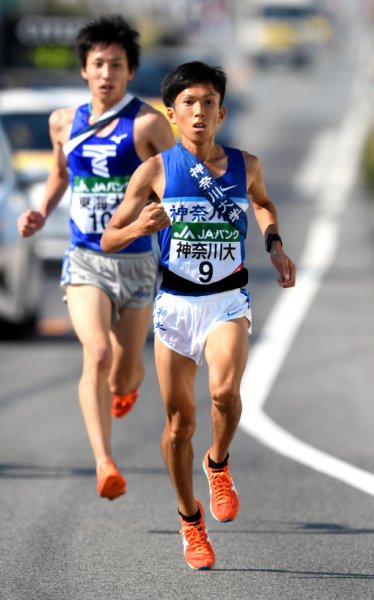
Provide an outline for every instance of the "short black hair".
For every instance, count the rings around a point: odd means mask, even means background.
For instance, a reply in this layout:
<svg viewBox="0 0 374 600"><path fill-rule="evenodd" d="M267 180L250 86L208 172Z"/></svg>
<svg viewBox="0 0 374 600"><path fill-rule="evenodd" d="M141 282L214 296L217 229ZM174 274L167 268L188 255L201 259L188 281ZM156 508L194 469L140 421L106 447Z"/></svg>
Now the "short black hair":
<svg viewBox="0 0 374 600"><path fill-rule="evenodd" d="M205 63L198 61L192 61L178 66L163 79L161 86L161 93L163 101L166 107L172 107L177 96L184 90L196 84L211 84L215 90L220 94L220 106L222 106L225 95L227 78L225 72L221 67L211 66Z"/></svg>
<svg viewBox="0 0 374 600"><path fill-rule="evenodd" d="M100 44L107 46L113 43L117 44L123 48L127 56L128 64L130 70L136 70L139 65L141 50L139 40L139 33L120 15L110 15L101 17L89 21L81 27L76 36L76 50L81 66L85 68L88 54L94 47Z"/></svg>

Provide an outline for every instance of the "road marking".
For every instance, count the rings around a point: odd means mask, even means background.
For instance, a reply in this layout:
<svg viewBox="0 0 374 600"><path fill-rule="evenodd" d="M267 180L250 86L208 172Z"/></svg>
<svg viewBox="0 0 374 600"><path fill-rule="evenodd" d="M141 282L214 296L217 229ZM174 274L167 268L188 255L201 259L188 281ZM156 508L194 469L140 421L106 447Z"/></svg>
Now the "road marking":
<svg viewBox="0 0 374 600"><path fill-rule="evenodd" d="M311 151L309 152L306 160L299 170L294 184L297 193L299 197L311 200L316 194L321 181L323 181L328 172L334 146L335 131L326 130L313 141Z"/></svg>
<svg viewBox="0 0 374 600"><path fill-rule="evenodd" d="M250 355L242 381L241 392L243 403L243 409L240 426L245 431L276 452L322 473L344 482L370 495L374 495L374 475L317 449L296 438L271 420L263 409L264 404L301 324L307 313L320 287L327 270L331 267L337 248L340 226L338 218L346 206L355 181L359 165L360 153L370 115L360 107L352 108L336 137L328 174L323 181L316 206L317 213L310 226L305 247L299 265L296 288L282 291ZM317 157L313 156L310 162L317 171ZM321 148L318 142L314 148Z"/></svg>

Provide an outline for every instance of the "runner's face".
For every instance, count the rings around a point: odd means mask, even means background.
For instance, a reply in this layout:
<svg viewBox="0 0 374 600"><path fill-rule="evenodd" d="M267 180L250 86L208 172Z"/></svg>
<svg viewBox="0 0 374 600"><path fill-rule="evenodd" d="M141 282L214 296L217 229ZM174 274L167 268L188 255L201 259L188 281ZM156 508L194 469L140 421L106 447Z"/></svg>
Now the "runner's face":
<svg viewBox="0 0 374 600"><path fill-rule="evenodd" d="M225 115L225 107L219 107L220 97L219 93L214 89L212 85L198 84L184 90L176 97L173 107L167 109L170 120L178 126L182 140L186 138L196 144L201 144L214 137L218 124L222 121Z"/></svg>
<svg viewBox="0 0 374 600"><path fill-rule="evenodd" d="M105 105L111 105L119 101L126 91L127 82L132 79L134 72L129 70L128 61L126 53L122 47L116 44L107 45L99 44L88 53L85 67L81 71L82 76L87 82L92 94L93 99L101 100Z"/></svg>

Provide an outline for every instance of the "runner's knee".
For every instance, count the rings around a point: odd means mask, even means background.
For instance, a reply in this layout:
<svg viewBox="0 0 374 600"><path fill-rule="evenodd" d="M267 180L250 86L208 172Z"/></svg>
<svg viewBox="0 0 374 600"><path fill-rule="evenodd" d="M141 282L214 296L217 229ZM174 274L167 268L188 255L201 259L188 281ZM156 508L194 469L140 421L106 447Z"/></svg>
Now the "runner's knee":
<svg viewBox="0 0 374 600"><path fill-rule="evenodd" d="M98 343L89 348L90 349L85 348L84 354L84 358L85 366L96 372L103 372L101 371L109 372L111 366L112 356L112 352L110 344L104 343Z"/></svg>
<svg viewBox="0 0 374 600"><path fill-rule="evenodd" d="M177 445L182 444L188 441L192 438L196 428L196 424L195 415L189 414L182 415L181 413L177 413L167 417L167 431L169 440L173 445Z"/></svg>
<svg viewBox="0 0 374 600"><path fill-rule="evenodd" d="M230 384L224 382L220 384L210 386L211 398L213 406L221 413L229 414L237 416L241 414L241 401L239 389L236 389Z"/></svg>

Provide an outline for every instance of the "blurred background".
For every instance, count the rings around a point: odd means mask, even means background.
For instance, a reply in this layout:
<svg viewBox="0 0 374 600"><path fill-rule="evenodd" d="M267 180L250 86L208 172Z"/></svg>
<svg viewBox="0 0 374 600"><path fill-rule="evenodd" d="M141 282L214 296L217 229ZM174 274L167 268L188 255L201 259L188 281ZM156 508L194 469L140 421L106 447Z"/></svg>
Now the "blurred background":
<svg viewBox="0 0 374 600"><path fill-rule="evenodd" d="M373 549L373 463L374 311L374 0L135 0L0 0L0 339L0 468L1 498L0 589L5 600L42 599L67 600L168 598L277 598L295 600L374 598ZM299 270L295 289L280 290L260 232L250 213L246 251L253 310L249 382L242 394L246 417L233 442L230 455L243 509L238 520L224 530L207 515L218 558L217 572L197 579L182 569L173 495L158 446L164 421L155 370L151 329L144 351L145 376L138 404L128 419L113 422L113 452L128 481L129 493L112 508L95 496L95 468L76 397L81 368L81 348L72 331L59 285L60 260L68 243L68 197L63 200L42 231L29 241L18 238L16 216L27 207L39 207L51 162L48 117L53 108L86 102L87 92L74 54L73 39L85 19L109 12L123 14L141 31L142 62L130 90L162 109L159 94L161 78L178 63L197 58L223 66L228 73L227 116L216 140L246 150L260 157L269 194L277 205L285 248ZM276 435L247 434L257 410L266 395L266 417L304 443L360 469L358 485L335 473L327 478L321 465L305 468L300 450L288 460L283 445L274 452L257 441L270 445ZM196 380L198 415L194 446L196 462L194 473L197 497L209 502L205 477L196 460L206 452L211 426L207 366L203 364ZM368 480L369 495L359 492L361 479ZM258 364L262 347L266 358Z"/></svg>
<svg viewBox="0 0 374 600"><path fill-rule="evenodd" d="M281 201L284 184L311 143L315 116L321 117L320 125L331 126L341 109L344 78L354 77L359 67L369 81L373 74L374 62L372 50L374 7L373 0L180 0L136 0L106 0L104 13L123 13L140 31L143 50L141 65L129 89L163 111L159 93L161 80L176 64L196 59L223 66L227 70L229 82L226 103L228 115L218 135L218 143L241 146L257 154L271 169L269 184L275 197ZM51 149L48 130L48 115L57 107L82 103L88 98L74 51L74 36L86 19L103 13L102 2L97 0L0 0L0 314L2 335L21 336L34 331L37 324L54 312L55 300L48 287L50 279L57 282L53 264L60 261L68 240L68 197L64 198L41 233L32 240L19 240L16 230L16 215L27 206L38 208L51 162ZM274 158L275 147L280 151L279 128L289 118L293 119L293 126L300 125L291 148L291 131L287 132L288 146ZM368 134L365 170L370 182L373 139ZM299 102L308 103L307 117L301 117ZM307 85L314 87L308 97ZM323 102L327 113L321 114Z"/></svg>

